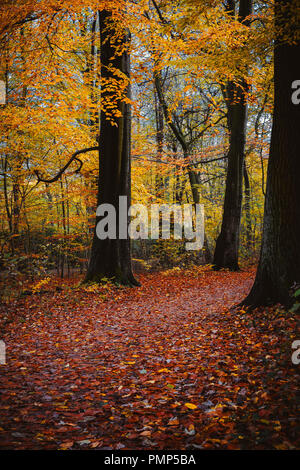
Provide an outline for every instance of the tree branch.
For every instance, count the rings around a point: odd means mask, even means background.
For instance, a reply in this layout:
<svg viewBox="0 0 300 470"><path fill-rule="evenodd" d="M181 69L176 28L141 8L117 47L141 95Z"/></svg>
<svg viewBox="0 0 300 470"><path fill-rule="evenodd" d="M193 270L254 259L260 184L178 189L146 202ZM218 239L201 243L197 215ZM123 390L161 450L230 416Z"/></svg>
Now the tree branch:
<svg viewBox="0 0 300 470"><path fill-rule="evenodd" d="M76 151L71 157L64 167L58 172L56 176L53 177L48 179L42 178L39 174L37 170L34 172L38 178L38 182L52 183L57 181L61 176L64 173L74 160L78 161L80 165L79 166L75 171L75 173L77 173L81 170L83 163L78 157L78 155L92 151L96 151L100 149L99 148L98 146L96 147L91 147Z"/></svg>

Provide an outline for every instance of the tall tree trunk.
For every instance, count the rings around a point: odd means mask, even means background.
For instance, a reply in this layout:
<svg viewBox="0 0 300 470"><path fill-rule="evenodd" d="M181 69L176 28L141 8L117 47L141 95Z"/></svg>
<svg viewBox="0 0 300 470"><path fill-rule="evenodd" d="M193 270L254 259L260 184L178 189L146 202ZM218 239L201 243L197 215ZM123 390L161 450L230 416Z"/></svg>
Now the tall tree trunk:
<svg viewBox="0 0 300 470"><path fill-rule="evenodd" d="M61 249L62 250L61 255L61 271L60 275L63 280L64 277L64 272L66 256L67 248L66 243L67 245L67 239L66 218L65 197L62 175L60 179L61 197L62 218L63 238Z"/></svg>
<svg viewBox="0 0 300 470"><path fill-rule="evenodd" d="M163 152L164 132L164 119L162 107L160 102L157 96L156 90L154 89L155 112L156 122L156 135L157 151L156 158L158 162L156 166L155 182L155 186L156 194L159 198L163 197L164 187L164 183L163 178L160 173L160 165L159 161L161 160Z"/></svg>
<svg viewBox="0 0 300 470"><path fill-rule="evenodd" d="M13 182L12 195L12 204L13 224L13 235L19 235L19 231L20 211L20 190L18 181L17 180Z"/></svg>
<svg viewBox="0 0 300 470"><path fill-rule="evenodd" d="M230 135L229 142L228 163L223 213L221 231L216 243L213 262L215 269L228 268L231 270L239 270L238 260L239 242L243 186L243 172L245 145L246 138L247 108L246 96L247 90L247 83L243 77L235 82L229 82L224 93L228 111L228 126ZM245 20L252 12L252 0L240 0L239 13L238 17L239 21L249 25L249 21ZM229 12L234 12L234 2L230 1L228 4Z"/></svg>
<svg viewBox="0 0 300 470"><path fill-rule="evenodd" d="M116 118L116 126L107 117L105 112L101 111L100 125L99 156L98 206L105 203L111 204L116 208L117 222L117 239L110 239L100 240L97 236L95 230L88 269L86 276L86 281L99 281L103 278L111 278L120 283L130 285L139 285L133 275L131 265L131 250L129 236L124 240L118 239L119 227L119 196L127 196L127 211L130 204L131 186L130 150L131 146L131 112L129 103L119 98L117 105L122 117ZM101 35L101 78L109 81L116 78L113 68L130 77L130 59L127 50L129 38L129 33L123 35L122 39L123 53L117 55L112 39L114 32L110 12L102 10L99 14L99 20ZM115 99L110 91L104 88L101 99L105 102ZM128 83L127 92L127 97L130 98L130 86ZM100 221L100 217L96 217L96 225Z"/></svg>
<svg viewBox="0 0 300 470"><path fill-rule="evenodd" d="M249 177L248 172L246 165L246 162L244 161L243 173L245 190L244 189L245 201L244 206L246 222L246 246L247 250L251 250L252 240L252 236L251 215L251 193Z"/></svg>
<svg viewBox="0 0 300 470"><path fill-rule="evenodd" d="M291 299L290 289L295 284L300 284L300 161L299 157L300 139L299 125L300 119L300 104L292 104L292 83L300 78L299 69L300 43L284 43L279 37L275 43L274 60L274 84L275 90L273 124L268 168L262 243L259 264L254 284L250 293L243 303L247 305L256 306L279 302L287 305ZM300 27L298 15L298 25L295 24L295 18L289 11L289 5L295 7L297 2L275 0L275 15L276 31L285 30L286 38L293 32L291 25L295 26L295 32ZM284 15L280 9L280 3L285 6Z"/></svg>

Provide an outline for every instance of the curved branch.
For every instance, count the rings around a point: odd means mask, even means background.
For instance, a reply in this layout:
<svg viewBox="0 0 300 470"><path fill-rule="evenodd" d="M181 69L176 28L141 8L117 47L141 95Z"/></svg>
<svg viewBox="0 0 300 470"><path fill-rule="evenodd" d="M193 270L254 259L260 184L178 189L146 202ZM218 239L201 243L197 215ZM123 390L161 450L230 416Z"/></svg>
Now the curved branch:
<svg viewBox="0 0 300 470"><path fill-rule="evenodd" d="M76 169L74 173L78 174L80 172L83 165L82 159L81 161L80 159L76 157L74 160L75 162L76 160L79 164L78 168Z"/></svg>
<svg viewBox="0 0 300 470"><path fill-rule="evenodd" d="M78 173L82 167L83 163L78 157L78 155L92 151L96 151L100 149L99 148L98 146L96 147L91 147L79 150L74 153L64 167L52 178L48 179L42 178L39 174L37 170L34 171L37 177L39 183L40 182L51 183L56 182L67 169L74 160L75 160L79 162L79 166L76 170L75 172Z"/></svg>

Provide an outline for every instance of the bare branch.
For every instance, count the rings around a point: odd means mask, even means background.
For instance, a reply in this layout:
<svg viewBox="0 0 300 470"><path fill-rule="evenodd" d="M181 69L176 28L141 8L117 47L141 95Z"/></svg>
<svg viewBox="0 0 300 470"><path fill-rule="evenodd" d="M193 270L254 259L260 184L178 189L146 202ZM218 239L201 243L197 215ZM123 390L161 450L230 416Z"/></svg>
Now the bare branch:
<svg viewBox="0 0 300 470"><path fill-rule="evenodd" d="M75 159L78 163L79 161L79 166L75 171L75 173L77 173L81 170L83 163L78 157L78 155L92 151L96 151L100 149L99 148L98 146L96 147L91 147L79 150L74 153L64 167L52 178L47 179L40 176L37 170L34 172L38 178L38 182L51 183L55 182L58 180L71 164Z"/></svg>

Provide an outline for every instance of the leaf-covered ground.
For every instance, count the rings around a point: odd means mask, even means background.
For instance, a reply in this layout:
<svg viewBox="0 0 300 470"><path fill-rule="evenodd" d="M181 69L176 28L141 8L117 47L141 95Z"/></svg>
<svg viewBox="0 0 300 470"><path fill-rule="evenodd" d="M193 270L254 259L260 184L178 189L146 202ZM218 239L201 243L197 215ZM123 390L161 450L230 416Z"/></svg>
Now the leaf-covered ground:
<svg viewBox="0 0 300 470"><path fill-rule="evenodd" d="M228 310L231 306L239 302L249 290L254 277L254 271L236 273L222 272L216 273L207 268L190 271L177 271L141 276L142 287L137 289L100 289L81 289L71 283L61 291L55 291L54 287L44 294L36 293L2 308L4 336L7 348L7 365L0 365L1 380L0 445L2 449L261 449L299 449L299 427L297 435L297 384L299 367L291 363L291 344L297 337L295 316L279 308L261 309L251 314L240 310Z"/></svg>

